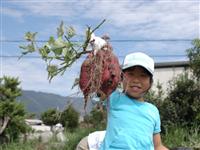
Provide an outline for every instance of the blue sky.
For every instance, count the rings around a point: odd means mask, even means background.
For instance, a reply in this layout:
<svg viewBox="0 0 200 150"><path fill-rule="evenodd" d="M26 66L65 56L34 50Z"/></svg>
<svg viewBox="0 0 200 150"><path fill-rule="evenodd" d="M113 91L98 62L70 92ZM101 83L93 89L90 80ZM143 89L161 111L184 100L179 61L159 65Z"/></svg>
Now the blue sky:
<svg viewBox="0 0 200 150"><path fill-rule="evenodd" d="M68 96L81 91L78 89L71 90L75 77L78 77L81 63L84 59L83 57L75 63L67 70L63 76L59 76L53 79L51 83L48 82L47 77L46 67L45 63L38 58L31 58L25 57L18 61L18 56L22 53L18 46L24 43L23 34L28 31L34 32L38 32L37 40L47 40L50 35L55 35L56 29L63 19L65 25L71 25L76 29L78 36L83 37L87 25L94 27L100 23L104 18L106 21L94 34L101 36L107 33L111 39L111 43L114 49L114 53L119 57L120 63L126 54L136 51L141 51L146 53L153 57L156 62L176 61L187 60L186 54L185 50L191 47L191 40L195 38L200 38L200 0L112 0L39 0L1 0L1 37L0 42L1 54L1 72L0 76L5 75L15 77L19 77L22 89L40 91L59 94L64 96Z"/></svg>

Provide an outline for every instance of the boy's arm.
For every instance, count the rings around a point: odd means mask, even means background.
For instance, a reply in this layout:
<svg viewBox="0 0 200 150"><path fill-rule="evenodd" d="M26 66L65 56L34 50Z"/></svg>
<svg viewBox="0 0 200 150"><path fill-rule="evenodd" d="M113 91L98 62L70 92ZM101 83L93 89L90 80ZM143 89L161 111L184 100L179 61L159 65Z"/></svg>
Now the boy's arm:
<svg viewBox="0 0 200 150"><path fill-rule="evenodd" d="M160 133L155 134L153 135L154 149L157 150L169 150L169 149L162 145Z"/></svg>

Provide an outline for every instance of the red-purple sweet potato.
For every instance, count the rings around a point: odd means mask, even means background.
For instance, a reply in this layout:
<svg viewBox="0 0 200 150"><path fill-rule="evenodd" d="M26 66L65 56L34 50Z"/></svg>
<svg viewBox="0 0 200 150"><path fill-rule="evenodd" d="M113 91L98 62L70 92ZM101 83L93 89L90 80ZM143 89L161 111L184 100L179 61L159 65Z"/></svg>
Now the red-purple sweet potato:
<svg viewBox="0 0 200 150"><path fill-rule="evenodd" d="M113 53L112 51L112 47L109 45L107 45L107 50L102 49L98 51L96 55L90 54L83 63L81 67L81 70L79 84L81 90L82 90L85 100L85 104L86 104L88 100L92 95L94 93L102 93L107 97L116 89L120 80L120 77L121 71L118 59Z"/></svg>

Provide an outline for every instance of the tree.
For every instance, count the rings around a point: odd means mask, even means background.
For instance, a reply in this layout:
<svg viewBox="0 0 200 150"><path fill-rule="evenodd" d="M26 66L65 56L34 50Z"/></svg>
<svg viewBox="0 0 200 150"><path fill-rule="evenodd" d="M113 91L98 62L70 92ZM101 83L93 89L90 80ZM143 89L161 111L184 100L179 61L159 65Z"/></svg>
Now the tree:
<svg viewBox="0 0 200 150"><path fill-rule="evenodd" d="M199 82L200 80L200 39L196 39L192 41L192 43L193 47L188 49L187 48L187 52L190 62L190 66L192 70L194 75L197 79Z"/></svg>
<svg viewBox="0 0 200 150"><path fill-rule="evenodd" d="M79 121L79 116L80 116L78 112L74 109L72 105L68 105L64 111L63 111L61 115L61 119L60 120L64 127L67 128L72 129L72 130L78 127Z"/></svg>
<svg viewBox="0 0 200 150"><path fill-rule="evenodd" d="M200 88L200 41L199 39L195 39L192 43L193 47L187 50L188 55L190 62L190 68L192 72L193 73L185 72L183 73L178 76L170 81L166 95L166 97L163 97L164 94L162 90L162 86L158 84L157 87L157 93L154 91L150 91L146 96L150 101L150 102L155 104L158 108L159 109L162 123L162 127L164 130L167 126L176 124L177 125L185 126L190 127L194 125L195 125L199 126L200 122Z"/></svg>
<svg viewBox="0 0 200 150"><path fill-rule="evenodd" d="M189 78L188 74L187 73L181 75L172 81L171 81L169 94L168 95L164 102L165 102L163 107L165 108L164 111L163 115L165 116L164 118L171 121L171 123L176 123L188 126L190 126L194 124L199 124L200 122L200 118L198 118L200 110L200 89L199 89L197 84L193 79Z"/></svg>
<svg viewBox="0 0 200 150"><path fill-rule="evenodd" d="M57 109L53 108L49 108L49 109L41 114L41 118L44 123L44 124L52 126L60 122L60 118L61 112L60 113Z"/></svg>
<svg viewBox="0 0 200 150"><path fill-rule="evenodd" d="M199 126L200 122L200 69L200 41L199 39L195 39L192 43L193 47L189 49L187 49L188 56L190 61L190 69L192 70L192 74L190 74L186 72L182 74L176 78L171 81L170 81L168 90L167 97L164 101L162 107L162 112L161 114L163 123L166 125L173 124L178 124L191 127L194 124Z"/></svg>
<svg viewBox="0 0 200 150"><path fill-rule="evenodd" d="M101 109L93 108L93 109L90 113L89 117L89 121L94 127L102 129L105 129L106 125L107 117L106 118L107 114L107 113L105 109Z"/></svg>
<svg viewBox="0 0 200 150"><path fill-rule="evenodd" d="M21 90L19 87L20 81L19 83L18 78L14 78L5 76L1 78L0 79L0 138L4 139L7 138L7 140L16 140L20 134L20 133L24 133L28 130L28 126L25 123L25 117L26 113L24 107L24 105L18 102L16 102L16 98L21 95Z"/></svg>
<svg viewBox="0 0 200 150"><path fill-rule="evenodd" d="M158 81L156 85L156 89L155 91L151 89L152 90L147 91L149 92L145 94L145 99L149 101L151 103L155 105L160 108L161 108L161 107L163 103L165 93L164 92L162 88L162 84Z"/></svg>

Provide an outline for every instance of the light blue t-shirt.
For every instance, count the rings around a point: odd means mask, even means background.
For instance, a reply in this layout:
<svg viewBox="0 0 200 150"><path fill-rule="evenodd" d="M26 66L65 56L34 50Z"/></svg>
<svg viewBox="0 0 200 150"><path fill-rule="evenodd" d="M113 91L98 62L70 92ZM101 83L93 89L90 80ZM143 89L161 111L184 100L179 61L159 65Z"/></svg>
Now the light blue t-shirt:
<svg viewBox="0 0 200 150"><path fill-rule="evenodd" d="M160 128L160 118L158 109L153 105L147 102L141 102L130 98L123 93L119 92L120 91L116 91L111 94L111 95L108 101L108 120L105 138L101 146L100 150L154 150L153 139L153 134L159 133L161 131Z"/></svg>

